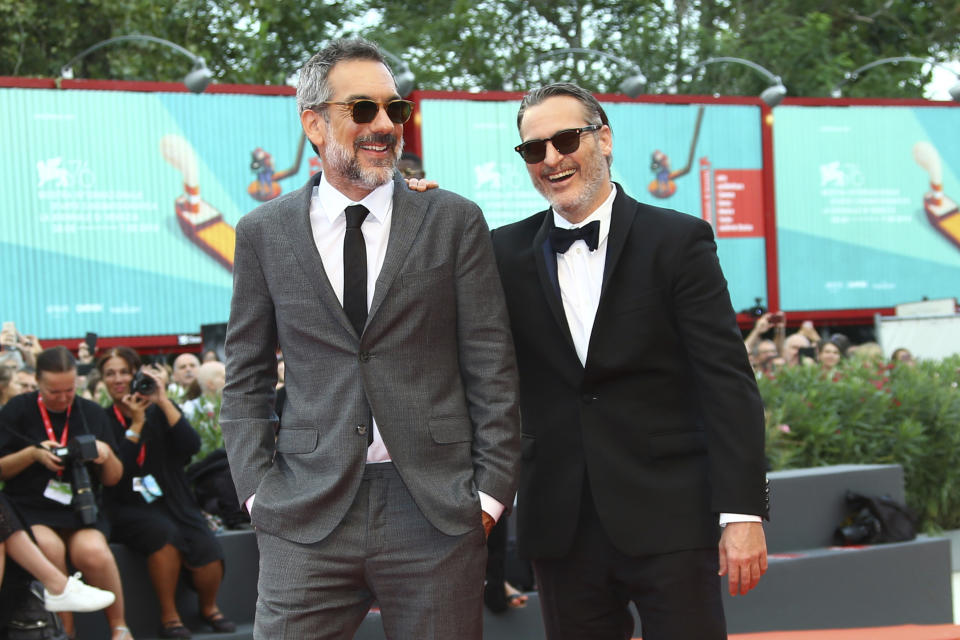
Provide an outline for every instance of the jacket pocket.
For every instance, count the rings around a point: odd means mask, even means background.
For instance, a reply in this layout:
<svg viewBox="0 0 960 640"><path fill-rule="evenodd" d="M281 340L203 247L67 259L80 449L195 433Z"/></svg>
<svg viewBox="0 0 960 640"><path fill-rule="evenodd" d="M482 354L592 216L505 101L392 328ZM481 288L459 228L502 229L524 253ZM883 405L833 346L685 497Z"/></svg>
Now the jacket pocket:
<svg viewBox="0 0 960 640"><path fill-rule="evenodd" d="M435 443L442 444L446 444L466 442L471 442L473 437L473 431L471 422L467 416L449 416L447 417L431 417L429 424L429 430Z"/></svg>
<svg viewBox="0 0 960 640"><path fill-rule="evenodd" d="M649 440L649 450L651 458L660 459L672 457L705 453L707 449L706 437L704 432L699 430L671 432L664 432L652 435Z"/></svg>
<svg viewBox="0 0 960 640"><path fill-rule="evenodd" d="M278 432L276 444L277 452L284 454L303 454L310 453L316 450L318 443L319 434L317 429L313 428L297 428L283 427Z"/></svg>
<svg viewBox="0 0 960 640"><path fill-rule="evenodd" d="M451 271L448 263L444 263L435 267L429 269L401 274L401 286L405 288L412 286L422 287L446 280L451 278Z"/></svg>

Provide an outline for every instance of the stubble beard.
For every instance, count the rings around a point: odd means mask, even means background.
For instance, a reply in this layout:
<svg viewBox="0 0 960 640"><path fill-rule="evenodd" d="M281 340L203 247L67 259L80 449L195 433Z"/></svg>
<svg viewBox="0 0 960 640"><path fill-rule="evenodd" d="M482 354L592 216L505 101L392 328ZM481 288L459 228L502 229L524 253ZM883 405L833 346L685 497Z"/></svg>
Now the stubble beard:
<svg viewBox="0 0 960 640"><path fill-rule="evenodd" d="M587 211L583 210L594 205L599 193L610 180L608 163L599 148L585 161L579 164L578 169L583 182L583 187L579 194L570 199L563 197L558 198L549 188L549 180L541 174L533 184L537 190L549 203L556 212L566 219L571 220L581 220L591 214L593 210Z"/></svg>
<svg viewBox="0 0 960 640"><path fill-rule="evenodd" d="M326 158L331 172L339 175L356 186L372 190L387 183L392 179L395 168L403 147L403 139L389 134L376 134L356 139L353 152L332 137L326 143ZM374 142L388 145L391 150L390 155L382 160L375 161L372 167L362 167L358 156L360 144Z"/></svg>

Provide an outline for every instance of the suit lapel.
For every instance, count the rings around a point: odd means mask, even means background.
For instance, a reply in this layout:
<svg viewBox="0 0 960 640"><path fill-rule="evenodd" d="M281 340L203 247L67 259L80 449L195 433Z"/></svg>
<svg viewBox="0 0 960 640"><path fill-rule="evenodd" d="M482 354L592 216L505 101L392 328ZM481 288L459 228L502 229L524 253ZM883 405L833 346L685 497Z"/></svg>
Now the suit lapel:
<svg viewBox="0 0 960 640"><path fill-rule="evenodd" d="M612 207L610 229L608 234L606 255L600 297L589 342L585 369L589 369L591 362L591 354L595 353L595 342L606 339L608 335L600 326L600 321L604 316L603 311L610 296L615 296L616 292L608 293L608 285L611 275L617 266L622 257L626 243L636 216L637 202L626 195L621 185L616 184L617 194Z"/></svg>
<svg viewBox="0 0 960 640"><path fill-rule="evenodd" d="M532 250L544 296L555 320L561 329L569 346L575 353L575 348L562 304L558 279L556 255L549 243L548 235L553 226L553 213L549 208L545 213L543 223L535 235Z"/></svg>
<svg viewBox="0 0 960 640"><path fill-rule="evenodd" d="M610 229L608 235L607 248L602 283L600 303L602 305L610 277L621 257L636 215L637 202L626 195L621 185L615 183L617 188L617 193L612 207Z"/></svg>
<svg viewBox="0 0 960 640"><path fill-rule="evenodd" d="M368 316L368 324L370 323L385 299L404 262L408 255L427 211L426 199L408 190L404 181L395 172L394 183L393 210L387 248L383 264L375 285L374 294Z"/></svg>
<svg viewBox="0 0 960 640"><path fill-rule="evenodd" d="M318 171L302 189L302 193L296 195L292 203L292 207L283 212L284 220L281 226L294 250L295 255L323 306L348 330L355 333L354 329L329 281L316 245L310 221L310 205L314 187L319 184L321 175Z"/></svg>

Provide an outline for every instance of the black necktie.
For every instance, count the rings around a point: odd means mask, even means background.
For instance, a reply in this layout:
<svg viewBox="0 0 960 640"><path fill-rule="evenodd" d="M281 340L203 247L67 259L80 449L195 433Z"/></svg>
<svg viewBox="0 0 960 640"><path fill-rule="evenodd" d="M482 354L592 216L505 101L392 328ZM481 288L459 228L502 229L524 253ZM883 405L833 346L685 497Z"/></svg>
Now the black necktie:
<svg viewBox="0 0 960 640"><path fill-rule="evenodd" d="M595 251L599 244L600 222L595 220L581 227L569 229L555 227L549 231L549 240L554 251L558 253L565 253L575 241L583 239L591 251Z"/></svg>
<svg viewBox="0 0 960 640"><path fill-rule="evenodd" d="M367 317L367 269L365 243L361 228L362 223L369 211L362 205L352 205L345 208L346 222L343 253L343 307L358 335L362 334Z"/></svg>
<svg viewBox="0 0 960 640"><path fill-rule="evenodd" d="M343 307L358 335L362 334L367 317L367 269L365 243L361 228L362 223L369 212L363 205L352 205L345 208L346 224L343 255L344 273ZM368 447L373 441L373 427L372 416L368 409L367 440Z"/></svg>

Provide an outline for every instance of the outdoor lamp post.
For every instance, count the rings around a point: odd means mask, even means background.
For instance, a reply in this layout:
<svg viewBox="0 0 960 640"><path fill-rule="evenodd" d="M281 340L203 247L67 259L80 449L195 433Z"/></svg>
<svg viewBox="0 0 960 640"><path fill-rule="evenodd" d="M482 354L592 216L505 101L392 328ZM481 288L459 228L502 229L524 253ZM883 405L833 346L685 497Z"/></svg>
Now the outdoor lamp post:
<svg viewBox="0 0 960 640"><path fill-rule="evenodd" d="M831 91L831 97L838 98L842 96L842 89L846 84L856 82L862 73L870 69L880 65L889 63L896 64L900 62L913 62L923 64L928 64L942 68L954 73L954 72L943 64L931 59L927 59L910 56L902 56L880 59L860 67L854 71L846 73L843 80L836 84ZM957 74L957 82L947 91L954 101L960 102L960 74Z"/></svg>
<svg viewBox="0 0 960 640"><path fill-rule="evenodd" d="M149 35L132 34L112 38L99 42L81 52L61 67L61 79L73 79L73 66L82 59L92 52L110 44L118 42L129 42L133 41L158 43L173 49L187 56L193 63L193 69L187 73L184 79L184 83L189 90L194 93L202 93L211 81L213 76L211 72L207 67L203 58L195 55L183 47L167 40Z"/></svg>
<svg viewBox="0 0 960 640"><path fill-rule="evenodd" d="M415 76L407 64L400 58L394 54L381 48L381 52L392 62L396 64L396 73L395 75L398 93L404 98L408 96L414 88L415 82Z"/></svg>
<svg viewBox="0 0 960 640"><path fill-rule="evenodd" d="M736 57L714 57L695 64L678 75L680 79L692 73L693 71L711 64L723 62L731 62L747 66L765 76L772 84L762 91L759 98L771 108L777 106L787 94L787 89L783 84L781 78L760 65L748 60Z"/></svg>
<svg viewBox="0 0 960 640"><path fill-rule="evenodd" d="M646 78L637 64L625 58L601 51L585 48L560 48L539 54L534 58L534 62L550 57L572 53L598 55L615 61L629 68L631 75L624 79L619 86L620 91L630 97L636 97L642 94L646 83Z"/></svg>

